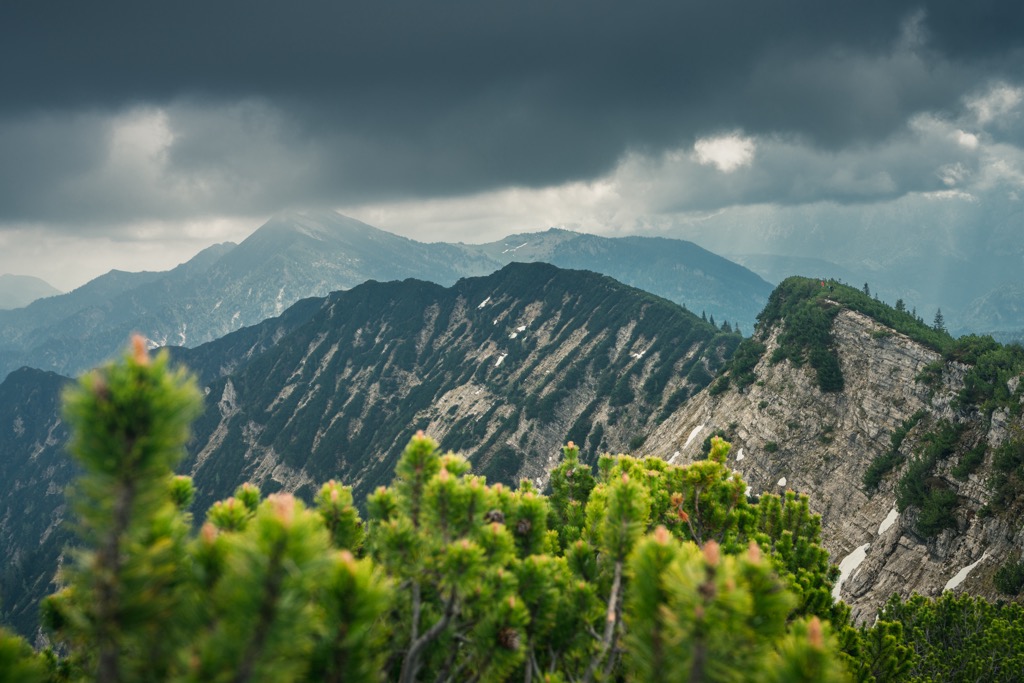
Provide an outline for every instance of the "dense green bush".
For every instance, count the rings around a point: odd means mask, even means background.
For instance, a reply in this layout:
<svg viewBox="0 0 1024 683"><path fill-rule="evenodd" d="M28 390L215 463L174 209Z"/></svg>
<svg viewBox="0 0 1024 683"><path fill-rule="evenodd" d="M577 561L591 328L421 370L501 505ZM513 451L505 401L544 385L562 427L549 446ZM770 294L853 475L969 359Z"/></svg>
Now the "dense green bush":
<svg viewBox="0 0 1024 683"><path fill-rule="evenodd" d="M988 506L993 512L1018 511L1021 507L1021 502L1024 498L1024 439L1016 438L1011 438L994 449L992 458L993 472L990 484L994 492Z"/></svg>
<svg viewBox="0 0 1024 683"><path fill-rule="evenodd" d="M952 468L951 473L958 479L963 480L967 480L969 475L975 473L980 467L984 461L988 448L987 442L982 441L963 454L959 462Z"/></svg>
<svg viewBox="0 0 1024 683"><path fill-rule="evenodd" d="M990 603L982 598L947 591L940 598L931 599L915 595L904 601L894 595L878 614L881 620L901 624L904 640L913 648L915 655L909 673L910 680L949 683L964 681L984 681L988 683L1012 683L1021 680L1021 673L1024 669L1024 606L1016 603Z"/></svg>
<svg viewBox="0 0 1024 683"><path fill-rule="evenodd" d="M988 414L1000 407L1008 407L1019 412L1021 391L1024 387L1018 387L1018 391L1011 394L1008 384L1009 380L1024 374L1024 348L1017 344L1001 346L988 337L972 337L960 354L971 365L964 378L964 385L957 397L957 405L963 408L973 406Z"/></svg>
<svg viewBox="0 0 1024 683"><path fill-rule="evenodd" d="M920 509L916 526L917 531L928 538L934 536L947 528L954 528L956 523L954 514L959 498L941 477L933 476L936 464L952 455L965 427L942 419L934 430L923 435L921 439L922 447L920 455L912 460L897 484L897 507L901 512L912 506Z"/></svg>
<svg viewBox="0 0 1024 683"><path fill-rule="evenodd" d="M1006 563L997 570L994 576L994 585L1000 592L1008 595L1015 596L1019 594L1024 588L1024 562L1018 561L1015 562L1011 561Z"/></svg>
<svg viewBox="0 0 1024 683"><path fill-rule="evenodd" d="M927 412L923 410L919 410L901 424L890 436L890 447L888 451L875 457L864 474L863 481L865 488L870 492L876 489L884 476L903 462L904 458L900 451L903 441L911 430L926 416Z"/></svg>
<svg viewBox="0 0 1024 683"><path fill-rule="evenodd" d="M441 453L427 436L415 435L397 463L394 481L367 498L368 523L360 519L349 488L331 481L319 490L311 510L286 492L265 497L249 484L210 508L197 535L187 510L194 493L189 478L172 476L199 398L189 379L166 370L166 357L150 360L140 344L125 360L86 376L69 400L68 415L76 435L73 450L85 472L75 494L81 544L65 572L66 586L44 603L44 620L63 650L61 658L35 654L20 641L0 635L0 672L62 680L344 681L580 680L731 680L842 681L863 667L853 656L878 638L849 626L849 608L830 599L837 571L820 545L820 519L810 513L807 497L763 495L755 508L747 500L744 481L724 464L730 446L715 438L707 460L681 468L652 457L602 456L596 479L571 442L551 476L551 497L544 497L526 481L515 491L473 475L464 457ZM907 665L907 651L885 670L892 673Z"/></svg>
<svg viewBox="0 0 1024 683"><path fill-rule="evenodd" d="M527 481L514 490L475 476L464 457L439 451L435 442L418 433L398 460L392 484L378 488L366 501L367 521L361 519L350 489L333 481L322 486L309 509L289 493L268 495L247 484L209 509L197 534L188 511L194 492L189 477L172 476L199 398L188 377L167 370L165 356L150 360L140 343L123 361L86 376L69 399L67 414L76 435L73 450L85 473L74 494L80 540L65 569L63 589L44 603L44 619L62 653L35 653L21 640L0 633L0 681L123 681L676 681L680 680L853 681L954 680L963 671L976 680L981 662L999 652L992 681L1020 671L1024 621L1018 608L955 599L891 601L873 627L852 628L848 606L830 597L838 572L820 543L821 523L802 494L763 495L755 506L748 501L743 480L725 465L730 445L712 438L707 460L680 468L657 458L602 455L595 475L571 442L550 477L551 496L542 495Z"/></svg>

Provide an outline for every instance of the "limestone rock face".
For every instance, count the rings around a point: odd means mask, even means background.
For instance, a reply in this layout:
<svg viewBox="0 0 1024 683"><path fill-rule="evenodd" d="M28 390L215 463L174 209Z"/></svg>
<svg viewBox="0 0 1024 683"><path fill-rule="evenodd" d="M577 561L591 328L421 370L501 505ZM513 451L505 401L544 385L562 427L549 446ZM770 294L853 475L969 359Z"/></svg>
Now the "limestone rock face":
<svg viewBox="0 0 1024 683"><path fill-rule="evenodd" d="M957 455L939 463L936 474L958 494L957 527L928 540L914 531L917 510L896 511L896 485L909 457L871 493L866 493L862 478L873 458L890 450L890 434L919 410L926 415L910 432L899 450L908 456L916 451L920 437L942 419L954 421L996 446L1021 426L1021 420L998 410L989 422L977 413L964 415L953 410L952 402L962 385L967 367L954 363L946 364L940 385L928 386L914 379L927 364L941 360L939 354L857 312L843 309L835 318L832 331L845 381L844 391L833 393L820 392L813 369L783 361L773 365L769 360L778 343L778 328L767 334L767 349L755 370L757 381L742 390L730 389L716 396L706 389L681 407L646 440L645 451L682 463L700 459L702 441L715 430L724 430L733 447L728 464L743 475L754 493L790 490L809 494L812 509L822 515L824 545L844 571L836 594L851 605L856 620L870 623L890 594L938 596L946 588L996 597L991 576L1006 559L1017 560L1024 543L1022 524L1002 517L981 518L976 514L989 498L987 483L991 455L978 473L961 482L948 472L957 462Z"/></svg>

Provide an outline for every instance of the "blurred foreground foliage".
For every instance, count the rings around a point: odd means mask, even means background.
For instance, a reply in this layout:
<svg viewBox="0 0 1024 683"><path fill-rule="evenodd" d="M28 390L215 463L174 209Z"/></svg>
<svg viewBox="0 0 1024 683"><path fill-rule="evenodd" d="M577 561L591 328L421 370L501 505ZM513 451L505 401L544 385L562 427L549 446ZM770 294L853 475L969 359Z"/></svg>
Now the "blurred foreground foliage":
<svg viewBox="0 0 1024 683"><path fill-rule="evenodd" d="M656 458L604 455L593 472L570 441L544 495L525 480L516 490L486 483L459 454L439 452L437 443L421 433L412 438L397 466L393 483L368 496L364 522L348 487L333 481L322 486L311 508L287 493L264 496L250 484L212 506L199 526L191 519L192 481L174 474L200 397L188 375L168 369L166 355L151 359L140 342L125 358L84 377L66 399L66 414L76 433L71 449L85 472L71 494L80 542L63 571L64 588L41 605L54 646L38 652L14 636L0 633L0 682L11 681L620 681L865 681L924 680L951 662L946 649L978 651L961 621L1008 657L1020 657L1020 613L962 609L945 622L946 602L893 600L872 629L853 627L848 606L830 597L838 572L820 543L820 519L809 512L808 499L791 493L748 499L744 481L724 465L730 444L713 438L707 460L679 467ZM936 639L934 622L946 630Z"/></svg>

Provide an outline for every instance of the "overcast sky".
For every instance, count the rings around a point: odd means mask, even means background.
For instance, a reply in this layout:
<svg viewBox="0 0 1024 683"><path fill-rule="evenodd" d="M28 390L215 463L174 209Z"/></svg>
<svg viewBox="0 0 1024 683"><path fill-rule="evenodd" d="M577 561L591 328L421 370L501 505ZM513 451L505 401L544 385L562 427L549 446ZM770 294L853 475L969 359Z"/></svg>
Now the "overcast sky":
<svg viewBox="0 0 1024 683"><path fill-rule="evenodd" d="M483 241L558 225L603 234L665 234L713 215L751 216L751 207L792 211L830 205L874 207L921 196L953 201L1020 202L1024 196L1024 3L1019 0L793 2L754 0L522 0L511 1L388 0L105 2L14 0L0 3L0 271L39 276L66 290L110 269L166 269L213 242L241 240L277 210L331 207L380 227L426 241Z"/></svg>

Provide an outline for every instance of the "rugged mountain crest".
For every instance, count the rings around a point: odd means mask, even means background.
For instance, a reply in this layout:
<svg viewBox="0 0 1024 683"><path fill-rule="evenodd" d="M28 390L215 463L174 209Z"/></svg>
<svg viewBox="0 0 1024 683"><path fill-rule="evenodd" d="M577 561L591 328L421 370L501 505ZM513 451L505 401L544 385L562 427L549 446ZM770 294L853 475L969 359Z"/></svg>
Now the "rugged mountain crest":
<svg viewBox="0 0 1024 683"><path fill-rule="evenodd" d="M236 371L209 384L210 405L196 429L197 445L188 464L199 481L241 482L250 479L270 490L281 487L303 492L317 482L339 476L356 487L357 497L388 481L400 446L419 428L428 431L447 448L464 452L488 479L513 483L526 476L542 484L566 437L583 445L584 453L631 448L672 408L707 384L739 341L739 336L723 334L673 304L590 272L561 270L545 264L513 264L489 277L464 279L449 289L421 281L371 283L328 297L306 323L281 337L271 348Z"/></svg>
<svg viewBox="0 0 1024 683"><path fill-rule="evenodd" d="M622 282L674 301L696 313L706 311L722 322L741 324L748 335L752 331L755 318L765 304L772 288L770 284L749 270L685 240L650 237L609 238L551 228L545 232L510 236L498 242L467 248L481 251L494 260L503 263L515 261L543 261L563 268L592 270L612 277Z"/></svg>
<svg viewBox="0 0 1024 683"><path fill-rule="evenodd" d="M368 280L389 281L415 277L450 286L462 277L486 275L515 260L545 260L562 266L595 270L700 311L705 309L720 321L742 322L748 333L771 288L754 274L688 242L649 238L608 239L559 230L523 236L488 245L426 244L395 235L333 212L293 212L274 217L239 245L226 244L211 246L186 263L164 273L126 273L113 271L70 293L35 302L22 310L0 311L0 377L24 364L73 376L115 354L131 333L141 332L156 345L196 346L281 313L298 300L350 289ZM505 244L510 240L523 249Z"/></svg>
<svg viewBox="0 0 1024 683"><path fill-rule="evenodd" d="M445 448L464 452L487 479L511 484L526 476L542 484L567 438L577 442L591 462L599 452L635 450L660 419L711 381L739 343L740 336L721 332L673 303L596 274L536 263L509 265L491 276L463 279L450 288L418 280L364 283L354 289L296 303L280 316L193 349L173 348L174 358L194 368L207 395L205 412L196 423L184 470L194 475L198 493L193 509L202 511L246 480L257 483L267 493L286 488L308 498L319 484L335 477L355 486L357 501L392 477L395 460L415 429L428 430ZM33 629L35 604L52 577L63 541L49 532L63 515L63 490L73 474L57 409L59 391L66 378L23 368L0 385L0 424L13 425L5 441L0 539L11 557L26 559L9 565L0 593L11 622L25 633ZM30 508L30 519L18 512Z"/></svg>
<svg viewBox="0 0 1024 683"><path fill-rule="evenodd" d="M993 576L1000 567L1020 560L1024 531L1015 515L1013 495L1000 509L993 506L999 472L993 466L999 446L1015 444L1022 436L1020 365L1008 373L993 373L993 387L1004 399L979 406L966 391L980 377L974 366L950 359L973 341L954 342L901 313L835 283L792 279L782 283L767 308L756 339L738 350L728 376L686 403L653 433L643 448L679 462L698 459L702 440L719 429L734 443L729 462L750 483L752 492L794 490L809 494L813 508L822 514L825 545L844 572L838 594L853 606L856 618L868 622L891 593L937 595L947 588L1007 599L993 588ZM815 325L796 313L802 305L817 307L828 322L828 337L821 347L794 353L793 335ZM814 353L835 354L843 385L823 390L820 370L812 365ZM867 486L864 476L874 467L878 488ZM933 498L945 508L932 510ZM920 482L920 496L910 490ZM789 295L788 307L779 303Z"/></svg>

